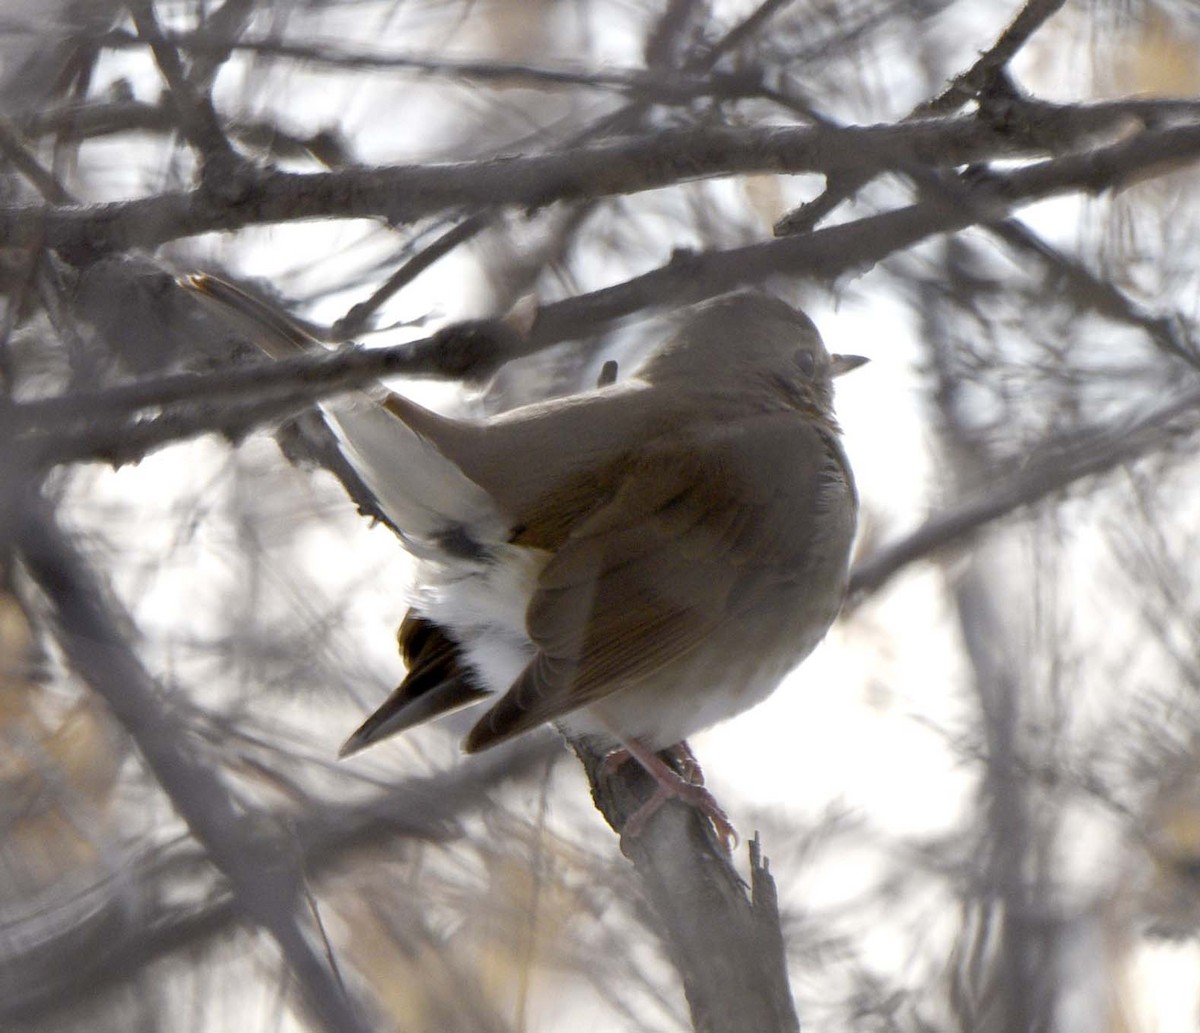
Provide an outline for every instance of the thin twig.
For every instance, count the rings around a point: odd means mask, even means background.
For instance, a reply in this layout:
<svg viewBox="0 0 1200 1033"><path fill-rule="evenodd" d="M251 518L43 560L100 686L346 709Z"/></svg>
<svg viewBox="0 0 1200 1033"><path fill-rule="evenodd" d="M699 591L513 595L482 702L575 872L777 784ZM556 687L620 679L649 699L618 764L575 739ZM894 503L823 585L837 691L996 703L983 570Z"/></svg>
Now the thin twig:
<svg viewBox="0 0 1200 1033"><path fill-rule="evenodd" d="M558 67L494 60L459 59L438 55L407 54L384 50L352 49L332 43L315 44L297 43L271 38L228 38L206 30L189 33L163 33L164 43L201 56L242 52L261 57L290 60L351 71L408 71L421 75L442 75L466 81L503 87L566 86L618 92L660 103L677 103L718 93L741 95L752 91L755 77L739 74L701 76L691 69L685 72L608 67L597 69L564 65ZM145 42L119 29L100 37L104 45L114 48L140 46Z"/></svg>
<svg viewBox="0 0 1200 1033"><path fill-rule="evenodd" d="M1025 254L1034 256L1046 266L1049 273L1058 276L1068 287L1077 303L1112 319L1143 331L1160 351L1173 358L1182 360L1194 368L1200 368L1200 350L1183 330L1184 322L1182 315L1160 316L1146 311L1115 285L1093 273L1080 262L1063 253L1024 224L1013 218L986 227L1009 246Z"/></svg>
<svg viewBox="0 0 1200 1033"><path fill-rule="evenodd" d="M1029 0L1022 9L987 51L966 71L957 76L941 94L916 108L910 117L918 118L945 113L956 110L986 89L1049 18L1064 6L1066 0Z"/></svg>
<svg viewBox="0 0 1200 1033"><path fill-rule="evenodd" d="M381 306L416 278L453 250L472 239L495 221L496 215L493 211L480 211L463 218L399 267L395 272L366 299L354 305L331 329L331 337L336 340L344 340L356 336L369 327L372 318Z"/></svg>
<svg viewBox="0 0 1200 1033"><path fill-rule="evenodd" d="M228 185L217 180L223 180L244 164L224 134L207 91L196 89L186 76L178 50L164 35L158 22L153 0L130 0L129 7L139 34L150 47L167 86L183 135L201 156L206 180L225 191Z"/></svg>
<svg viewBox="0 0 1200 1033"><path fill-rule="evenodd" d="M912 109L899 124L927 118L933 115L946 115L970 100L1002 73L1007 64L1045 20L1063 6L1065 0L1030 0L991 47L966 71L960 74L941 95ZM874 169L857 169L837 176L820 195L781 218L775 226L776 236L809 232L844 201L855 194L880 172Z"/></svg>
<svg viewBox="0 0 1200 1033"><path fill-rule="evenodd" d="M685 67L695 67L702 70L710 70L724 56L741 46L764 27L768 21L795 0L761 0L760 5L748 14L710 47L699 54L693 62L689 62Z"/></svg>

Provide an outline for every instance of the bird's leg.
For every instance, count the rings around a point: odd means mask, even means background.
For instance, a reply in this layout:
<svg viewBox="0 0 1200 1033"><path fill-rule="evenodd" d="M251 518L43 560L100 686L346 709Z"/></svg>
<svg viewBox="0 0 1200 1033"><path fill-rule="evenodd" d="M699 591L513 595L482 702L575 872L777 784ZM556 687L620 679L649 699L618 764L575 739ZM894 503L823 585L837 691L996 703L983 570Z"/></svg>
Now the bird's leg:
<svg viewBox="0 0 1200 1033"><path fill-rule="evenodd" d="M688 743L684 740L659 752L669 755L670 762L674 764L679 776L693 785L703 786L705 782L702 770ZM600 771L605 777L614 775L625 763L635 758L627 747L618 747L609 752L602 761Z"/></svg>
<svg viewBox="0 0 1200 1033"><path fill-rule="evenodd" d="M699 763L686 740L682 740L664 751L670 755L681 775L690 783L697 786L705 786L704 775Z"/></svg>
<svg viewBox="0 0 1200 1033"><path fill-rule="evenodd" d="M657 754L636 739L625 739L622 748L612 752L603 761L601 770L605 774L613 774L626 760L633 758L656 782L655 791L625 823L621 834L636 837L643 832L648 821L668 799L678 799L693 807L709 819L727 851L731 852L738 840L736 832L724 811L703 784L703 777L699 765L685 741L671 747L670 752L683 769L683 774L676 771Z"/></svg>

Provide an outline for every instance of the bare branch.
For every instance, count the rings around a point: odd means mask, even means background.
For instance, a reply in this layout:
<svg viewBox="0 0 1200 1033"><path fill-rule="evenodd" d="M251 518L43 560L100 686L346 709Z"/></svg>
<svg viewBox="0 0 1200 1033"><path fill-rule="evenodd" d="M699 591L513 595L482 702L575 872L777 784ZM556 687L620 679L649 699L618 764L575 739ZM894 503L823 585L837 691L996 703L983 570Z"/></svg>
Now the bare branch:
<svg viewBox="0 0 1200 1033"><path fill-rule="evenodd" d="M348 999L319 951L315 949L298 918L296 902L302 876L285 844L274 843L265 825L241 814L218 776L187 749L187 731L158 686L129 647L120 628L129 622L105 603L103 590L82 556L59 530L53 515L41 505L32 505L16 515L16 542L24 564L53 605L64 648L80 676L100 694L131 737L191 831L230 882L243 915L261 925L275 938L315 1017L329 1033L370 1029L360 1009Z"/></svg>
<svg viewBox="0 0 1200 1033"><path fill-rule="evenodd" d="M956 110L990 84L1002 73L1008 62L1049 16L1062 7L1065 0L1030 0L994 45L969 69L957 77L942 95L915 107L901 122L907 122ZM780 219L774 229L778 236L810 231L845 200L852 196L876 175L875 170L858 170L838 177L816 198Z"/></svg>
<svg viewBox="0 0 1200 1033"><path fill-rule="evenodd" d="M1009 26L1003 31L991 48L984 52L970 69L956 77L943 93L917 108L914 113L918 118L928 114L940 114L955 110L974 98L991 84L1038 29L1054 14L1064 6L1065 0L1028 0Z"/></svg>
<svg viewBox="0 0 1200 1033"><path fill-rule="evenodd" d="M134 201L87 207L0 207L0 233L14 245L62 248L84 262L118 247L149 246L204 232L322 217L383 217L398 225L463 205L518 205L527 207L652 189L683 180L758 172L836 172L843 169L901 170L924 164L945 167L1022 153L1028 148L969 119L897 125L837 128L822 126L776 129L687 129L538 156L441 165L406 166L304 174L263 171L235 205L217 203L207 191L164 194ZM1011 203L1081 189L1096 192L1118 188L1133 178L1194 162L1200 154L1200 127L1191 125L1141 133L1111 146L1030 166L995 180L1005 185Z"/></svg>
<svg viewBox="0 0 1200 1033"><path fill-rule="evenodd" d="M621 848L635 867L661 925L661 934L682 977L695 1029L726 1033L748 1029L761 1033L798 1033L800 1027L788 983L786 957L770 880L763 865L757 836L751 846L755 898L748 898L745 886L708 822L692 808L673 800L661 808L638 837L622 837ZM591 784L594 803L614 829L619 831L649 796L650 779L636 764L626 764L614 774L604 771L604 755L579 742L572 743Z"/></svg>
<svg viewBox="0 0 1200 1033"><path fill-rule="evenodd" d="M167 85L179 123L186 138L202 157L205 180L225 191L230 186L225 177L230 177L243 163L226 138L207 92L198 91L186 77L178 50L164 36L158 23L153 0L131 0L129 7L140 35L150 46Z"/></svg>
<svg viewBox="0 0 1200 1033"><path fill-rule="evenodd" d="M140 429L134 446L126 424L94 425L85 433L56 429L32 440L35 463L62 463L87 458L132 459L156 445L216 429L242 434L260 421L290 415L307 404L389 375L479 375L504 362L649 307L698 300L779 272L833 281L850 269L861 270L921 240L981 222L994 223L1010 205L1077 189L1108 189L1148 171L1200 156L1200 126L1151 132L1091 153L1050 160L952 193L961 203L933 200L812 233L699 255L677 255L670 264L615 286L542 307L530 335L519 341L493 321L455 325L430 338L391 348L370 350L344 349L326 356L299 359L200 376L176 375L95 394L12 405L7 413L13 427L27 430L49 420L153 406L180 399L220 397L239 392L277 390L283 393L239 410L210 405L190 414L171 413Z"/></svg>
<svg viewBox="0 0 1200 1033"><path fill-rule="evenodd" d="M826 172L862 167L885 169L926 162L944 167L1022 153L1009 139L968 118L900 126L743 129L707 128L664 131L550 154L439 165L402 166L305 174L265 171L247 185L237 204L219 203L207 192L168 193L128 202L75 208L0 207L0 232L13 244L82 251L83 260L105 251L133 246L149 247L204 232L323 217L381 217L398 225L462 206L516 205L526 207L647 190L686 180L756 172ZM1182 158L1191 155L1186 136L1172 140Z"/></svg>
<svg viewBox="0 0 1200 1033"><path fill-rule="evenodd" d="M458 247L495 224L498 213L493 207L469 214L394 273L370 298L351 309L334 327L334 338L350 337L362 331L377 308L414 278ZM673 76L670 60L700 6L696 0L676 0L668 4L648 35L646 50L647 65L660 80L666 75ZM637 99L578 133L567 144L572 147L578 146L609 132L638 125L646 113L650 98L642 91L636 93ZM719 56L719 44L710 50L687 58L683 65L703 70L710 68ZM756 84L760 77L756 76L752 78Z"/></svg>
<svg viewBox="0 0 1200 1033"><path fill-rule="evenodd" d="M226 0L221 6L209 13L195 35L213 41L214 45L201 56L195 57L189 70L188 80L193 89L203 91L205 96L210 95L213 81L220 68L231 56L234 51L234 45L251 19L258 4L253 0Z"/></svg>
<svg viewBox="0 0 1200 1033"><path fill-rule="evenodd" d="M402 265L366 299L353 306L331 329L331 337L342 340L353 337L369 327L373 317L380 307L418 276L455 249L472 239L494 222L494 213L487 211L481 211L463 218Z"/></svg>
<svg viewBox="0 0 1200 1033"><path fill-rule="evenodd" d="M1102 474L1158 448L1197 432L1193 411L1200 407L1200 389L1194 389L1138 418L1074 436L1070 442L1051 443L1032 450L1035 460L977 498L968 499L928 519L925 523L892 545L882 547L857 565L851 575L849 592L852 606L881 587L906 565L962 542L991 523L1058 492L1087 477ZM1181 417L1190 417L1181 426L1177 424Z"/></svg>
<svg viewBox="0 0 1200 1033"><path fill-rule="evenodd" d="M1144 331L1150 339L1164 354L1183 361L1194 368L1200 368L1200 349L1183 330L1184 322L1182 316L1158 316L1146 311L1115 285L1095 275L1082 264L1066 255L1014 218L987 227L1007 244L1024 254L1033 255L1045 265L1049 273L1060 278L1081 308L1091 309L1109 318Z"/></svg>
<svg viewBox="0 0 1200 1033"><path fill-rule="evenodd" d="M37 158L26 146L10 123L6 120L0 119L0 152L48 202L59 204L73 204L77 201L51 170L45 168Z"/></svg>
<svg viewBox="0 0 1200 1033"><path fill-rule="evenodd" d="M735 50L763 28L768 21L795 0L761 0L758 6L747 15L707 50L698 56L694 63L697 67L712 68L726 54Z"/></svg>
<svg viewBox="0 0 1200 1033"><path fill-rule="evenodd" d="M461 835L460 819L490 804L497 789L543 768L548 757L563 746L550 734L476 762L425 778L413 778L389 787L360 803L339 802L317 806L288 820L304 872L313 879L346 864L359 851L406 840L445 841ZM178 952L194 950L226 932L244 917L235 896L218 886L202 904L167 905L147 926L131 931L109 950L76 966L58 966L53 979L35 982L17 993L10 990L0 1002L0 1021L43 1021L130 978L153 963ZM156 862L146 877L162 881L170 876ZM185 857L179 863L190 872L195 858Z"/></svg>

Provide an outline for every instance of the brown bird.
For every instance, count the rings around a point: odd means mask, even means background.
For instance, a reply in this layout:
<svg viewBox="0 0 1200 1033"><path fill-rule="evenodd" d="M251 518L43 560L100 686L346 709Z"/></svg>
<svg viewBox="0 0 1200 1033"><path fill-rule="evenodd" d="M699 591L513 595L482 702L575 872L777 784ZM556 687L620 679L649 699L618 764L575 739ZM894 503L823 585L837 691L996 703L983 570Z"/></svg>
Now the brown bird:
<svg viewBox="0 0 1200 1033"><path fill-rule="evenodd" d="M418 559L414 601L399 638L410 671L402 684L344 745L343 756L461 705L494 699L463 741L467 753L486 749L544 723L632 754L659 781L659 792L631 822L637 826L669 795L688 799L727 834L730 825L706 791L675 774L655 753L760 702L821 640L841 607L857 513L856 491L833 412L832 380L867 360L828 354L811 320L778 299L742 291L695 308L676 333L634 376L614 385L476 420L446 418L393 393L325 405L348 456ZM282 355L315 343L277 310L212 277L193 277L184 284L215 304L269 354Z"/></svg>

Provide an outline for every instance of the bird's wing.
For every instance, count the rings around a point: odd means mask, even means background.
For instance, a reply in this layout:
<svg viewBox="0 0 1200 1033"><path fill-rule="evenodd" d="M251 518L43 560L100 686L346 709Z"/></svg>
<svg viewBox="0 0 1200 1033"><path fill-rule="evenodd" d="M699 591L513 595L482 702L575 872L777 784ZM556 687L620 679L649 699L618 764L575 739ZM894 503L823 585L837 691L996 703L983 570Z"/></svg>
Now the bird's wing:
<svg viewBox="0 0 1200 1033"><path fill-rule="evenodd" d="M703 642L724 621L742 614L773 586L802 579L812 547L812 519L832 480L845 477L837 452L824 433L792 412L740 421L706 433L702 440L682 434L649 446L613 465L622 472L600 471L599 504L589 511L567 516L570 526L558 542L562 506L555 498L530 518L524 535L554 555L542 572L526 616L527 630L538 652L507 693L479 721L464 744L468 752L482 749L596 700L661 669ZM587 493L566 491L563 498L567 510ZM551 528L549 541L538 533Z"/></svg>

